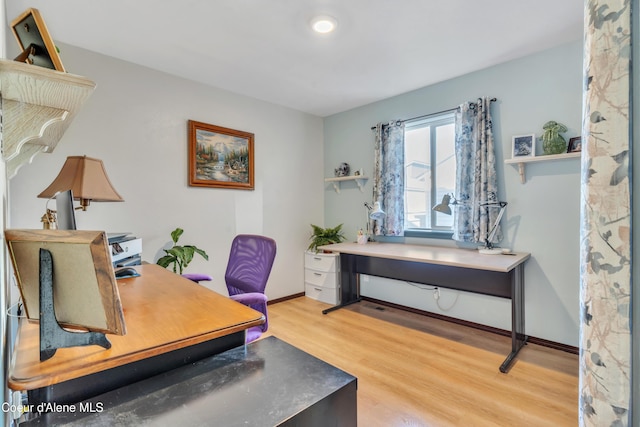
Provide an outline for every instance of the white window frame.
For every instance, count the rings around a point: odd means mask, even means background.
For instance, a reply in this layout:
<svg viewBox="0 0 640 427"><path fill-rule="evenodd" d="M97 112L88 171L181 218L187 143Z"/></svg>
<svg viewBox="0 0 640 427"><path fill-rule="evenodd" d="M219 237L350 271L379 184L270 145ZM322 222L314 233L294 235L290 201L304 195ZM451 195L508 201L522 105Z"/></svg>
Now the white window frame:
<svg viewBox="0 0 640 427"><path fill-rule="evenodd" d="M437 168L436 147L437 140L436 133L439 126L454 124L454 117L455 109L443 112L434 114L420 118L405 121L405 132L415 129L430 126L430 162L429 167L431 175L431 185L430 192L431 198L429 206L434 206L442 201L438 200L437 187L437 177L433 175ZM453 232L452 226L437 226L437 221L436 212L429 208L431 228L408 228L405 224L405 236L410 237L423 237L450 238ZM405 207L407 204L406 190L407 180L406 175L407 169L405 166Z"/></svg>

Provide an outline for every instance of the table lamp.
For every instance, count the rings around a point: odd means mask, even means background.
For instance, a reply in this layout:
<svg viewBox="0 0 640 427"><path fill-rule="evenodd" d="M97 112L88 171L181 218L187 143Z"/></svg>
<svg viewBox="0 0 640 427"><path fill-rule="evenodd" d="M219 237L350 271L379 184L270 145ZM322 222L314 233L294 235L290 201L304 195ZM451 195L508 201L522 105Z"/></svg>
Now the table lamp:
<svg viewBox="0 0 640 427"><path fill-rule="evenodd" d="M364 202L364 205L367 209L368 214L367 219L367 228L366 232L367 236L370 236L370 221L375 220L382 221L386 217L386 213L382 210L380 201L376 201L372 207L369 202Z"/></svg>
<svg viewBox="0 0 640 427"><path fill-rule="evenodd" d="M36 197L50 199L56 196L58 192L69 190L73 192L74 200L80 200L80 206L76 208L85 211L92 201L99 202L119 202L124 201L111 184L103 164L101 160L84 156L69 156L66 160L58 175L50 185ZM47 211L42 218L43 228L55 228L55 217L48 208Z"/></svg>
<svg viewBox="0 0 640 427"><path fill-rule="evenodd" d="M385 218L386 214L382 209L381 206L381 202L377 200L374 204L373 209L370 213L370 218L374 220L381 220Z"/></svg>
<svg viewBox="0 0 640 427"><path fill-rule="evenodd" d="M377 200L372 207L370 203L366 202L365 201L364 205L367 209L368 213L367 228L367 232L369 232L369 220L383 220L387 214L381 209L381 203Z"/></svg>
<svg viewBox="0 0 640 427"><path fill-rule="evenodd" d="M492 241L497 233L498 227L508 202L498 201L487 201L478 203L479 206L484 207L500 207L500 210L496 219L485 241L485 246L477 248L481 254L500 254L504 253L503 249L494 247ZM432 208L435 211L449 215L453 214L450 205L470 206L467 204L460 202L451 195L445 194L441 202Z"/></svg>

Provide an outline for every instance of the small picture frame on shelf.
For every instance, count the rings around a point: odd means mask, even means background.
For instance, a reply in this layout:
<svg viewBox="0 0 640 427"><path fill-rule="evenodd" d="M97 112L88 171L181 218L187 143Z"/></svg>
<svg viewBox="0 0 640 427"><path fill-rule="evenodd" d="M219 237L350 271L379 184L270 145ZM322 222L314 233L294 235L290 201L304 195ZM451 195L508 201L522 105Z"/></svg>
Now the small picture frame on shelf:
<svg viewBox="0 0 640 427"><path fill-rule="evenodd" d="M513 136L512 141L512 158L529 157L535 157L535 134L528 134L524 135Z"/></svg>
<svg viewBox="0 0 640 427"><path fill-rule="evenodd" d="M19 62L22 62L56 70L65 73L65 69L59 56L57 48L48 30L44 20L38 10L34 8L29 8L11 22L11 29L18 43L21 53L15 60Z"/></svg>
<svg viewBox="0 0 640 427"><path fill-rule="evenodd" d="M567 152L568 153L582 152L581 151L581 137L579 136L577 137L570 138L568 145Z"/></svg>

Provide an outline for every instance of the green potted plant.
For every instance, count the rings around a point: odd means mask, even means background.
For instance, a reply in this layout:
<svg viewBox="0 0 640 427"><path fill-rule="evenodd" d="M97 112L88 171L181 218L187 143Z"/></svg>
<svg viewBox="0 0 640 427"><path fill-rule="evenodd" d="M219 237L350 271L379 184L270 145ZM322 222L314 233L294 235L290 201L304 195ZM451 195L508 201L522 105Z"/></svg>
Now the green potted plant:
<svg viewBox="0 0 640 427"><path fill-rule="evenodd" d="M323 228L316 225L311 224L312 229L311 242L307 250L317 252L319 246L343 242L345 239L342 229L343 223L337 226L332 228Z"/></svg>
<svg viewBox="0 0 640 427"><path fill-rule="evenodd" d="M208 260L208 256L206 252L192 245L187 245L183 246L177 245L178 241L184 230L180 228L177 228L171 232L171 236L173 243L173 247L169 249L162 249L167 254L159 259L158 258L157 264L165 268L167 268L172 265L172 269L174 273L182 274L184 270L192 260L196 253L202 256L206 260Z"/></svg>

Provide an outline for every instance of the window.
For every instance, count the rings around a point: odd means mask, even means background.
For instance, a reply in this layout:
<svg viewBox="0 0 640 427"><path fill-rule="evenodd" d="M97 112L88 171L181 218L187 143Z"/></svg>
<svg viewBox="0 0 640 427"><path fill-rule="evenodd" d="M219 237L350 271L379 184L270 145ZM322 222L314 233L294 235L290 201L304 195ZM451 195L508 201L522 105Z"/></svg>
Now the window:
<svg viewBox="0 0 640 427"><path fill-rule="evenodd" d="M424 232L447 233L452 233L453 220L452 216L433 211L432 207L441 202L443 196L448 193L454 193L456 170L454 112L448 112L405 122L405 235L411 236L424 235Z"/></svg>

